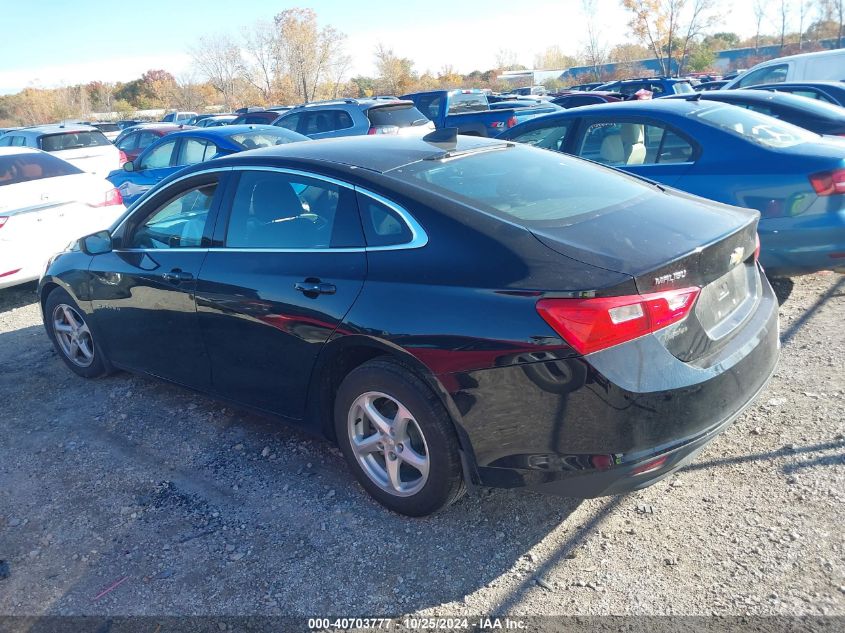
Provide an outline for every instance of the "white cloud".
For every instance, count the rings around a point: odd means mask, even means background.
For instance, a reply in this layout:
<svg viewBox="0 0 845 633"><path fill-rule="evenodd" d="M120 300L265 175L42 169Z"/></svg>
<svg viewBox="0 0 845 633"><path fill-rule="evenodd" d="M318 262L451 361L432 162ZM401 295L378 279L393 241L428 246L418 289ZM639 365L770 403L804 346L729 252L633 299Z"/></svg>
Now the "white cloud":
<svg viewBox="0 0 845 633"><path fill-rule="evenodd" d="M59 64L19 70L0 70L0 93L16 92L26 87L38 87L47 88L84 83L96 80L107 82L126 81L138 78L146 71L152 69L164 69L177 76L189 70L191 63L188 54L178 54L128 57L116 57L106 56L101 60L78 63Z"/></svg>

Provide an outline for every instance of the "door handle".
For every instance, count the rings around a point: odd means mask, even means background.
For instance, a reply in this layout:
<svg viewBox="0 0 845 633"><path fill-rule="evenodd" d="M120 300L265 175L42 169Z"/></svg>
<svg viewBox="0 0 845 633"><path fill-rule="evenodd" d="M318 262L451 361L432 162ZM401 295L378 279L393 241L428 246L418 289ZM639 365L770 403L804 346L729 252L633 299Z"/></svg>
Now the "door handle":
<svg viewBox="0 0 845 633"><path fill-rule="evenodd" d="M178 283L184 281L190 281L194 278L192 274L187 272L184 272L178 269L175 269L170 272L166 272L162 274L162 278L166 281L174 283Z"/></svg>
<svg viewBox="0 0 845 633"><path fill-rule="evenodd" d="M332 284L307 280L302 282L298 282L294 284L294 288L298 291L306 295L335 294L336 290L336 286Z"/></svg>

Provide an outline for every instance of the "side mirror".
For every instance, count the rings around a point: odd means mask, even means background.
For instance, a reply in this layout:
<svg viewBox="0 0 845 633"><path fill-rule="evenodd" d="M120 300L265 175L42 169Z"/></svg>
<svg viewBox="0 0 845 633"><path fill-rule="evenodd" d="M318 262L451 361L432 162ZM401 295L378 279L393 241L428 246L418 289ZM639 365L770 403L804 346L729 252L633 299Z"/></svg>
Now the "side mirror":
<svg viewBox="0 0 845 633"><path fill-rule="evenodd" d="M105 230L82 237L79 241L80 248L85 254L93 256L107 253L112 251L112 239L109 231Z"/></svg>
<svg viewBox="0 0 845 633"><path fill-rule="evenodd" d="M123 164L123 169L127 172L131 172L135 171L135 166L132 160L127 162Z"/></svg>

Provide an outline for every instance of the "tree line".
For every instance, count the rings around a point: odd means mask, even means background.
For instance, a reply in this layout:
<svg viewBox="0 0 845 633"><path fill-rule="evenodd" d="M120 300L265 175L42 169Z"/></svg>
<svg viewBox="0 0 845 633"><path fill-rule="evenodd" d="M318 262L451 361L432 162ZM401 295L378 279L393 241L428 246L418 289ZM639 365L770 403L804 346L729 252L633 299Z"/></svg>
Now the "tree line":
<svg viewBox="0 0 845 633"><path fill-rule="evenodd" d="M374 44L375 76L350 76L352 60L345 47L346 35L332 25L322 24L312 9L294 8L281 11L270 19L260 20L233 33L205 35L188 49L192 62L191 71L176 77L165 69L152 69L132 81L115 83L95 81L86 84L48 89L29 87L16 94L0 97L0 125L33 124L106 112L128 117L147 109L173 109L199 111L213 106L225 112L247 105L285 105L338 97L364 97L382 94L397 95L418 90L461 87L488 88L498 92L514 86L499 79L501 71L526 69L528 62L534 69L564 69L584 66L587 70L576 81L610 80L643 74L637 61L656 58L663 74L710 70L718 51L733 48L778 45L781 54L814 50L821 39L836 38L842 47L845 0L754 0L755 36L743 39L733 32L712 32L723 16L719 13L727 0L618 0L628 15L631 36L637 41L611 45L602 37L602 24L596 0L580 0L587 27L578 52L567 55L559 46L550 46L529 61L508 48L495 51L490 68L462 74L447 64L438 71L418 72L413 61L381 43ZM544 83L553 90L565 87L561 81L554 79ZM605 63L618 62L614 73L604 72Z"/></svg>

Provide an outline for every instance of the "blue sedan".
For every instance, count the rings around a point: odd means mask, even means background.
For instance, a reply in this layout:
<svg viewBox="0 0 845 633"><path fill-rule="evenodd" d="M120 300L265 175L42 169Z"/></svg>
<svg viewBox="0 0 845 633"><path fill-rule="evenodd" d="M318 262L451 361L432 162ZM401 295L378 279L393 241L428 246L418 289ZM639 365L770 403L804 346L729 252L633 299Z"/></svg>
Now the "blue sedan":
<svg viewBox="0 0 845 633"><path fill-rule="evenodd" d="M134 160L124 164L123 169L110 172L108 179L121 193L125 204L131 204L146 191L171 174L187 166L246 150L273 146L293 142L311 140L305 136L283 128L263 125L237 125L232 126L205 128L195 128L169 134L152 143Z"/></svg>
<svg viewBox="0 0 845 633"><path fill-rule="evenodd" d="M587 106L534 119L503 132L500 137L586 158L715 201L760 210L761 261L771 276L788 276L826 270L845 270L845 142L824 137L759 113L712 101L662 99Z"/></svg>

